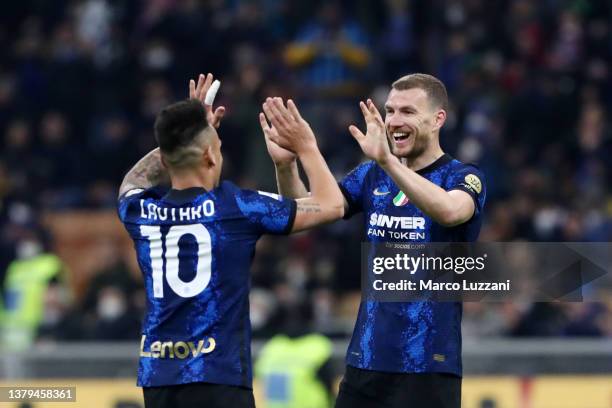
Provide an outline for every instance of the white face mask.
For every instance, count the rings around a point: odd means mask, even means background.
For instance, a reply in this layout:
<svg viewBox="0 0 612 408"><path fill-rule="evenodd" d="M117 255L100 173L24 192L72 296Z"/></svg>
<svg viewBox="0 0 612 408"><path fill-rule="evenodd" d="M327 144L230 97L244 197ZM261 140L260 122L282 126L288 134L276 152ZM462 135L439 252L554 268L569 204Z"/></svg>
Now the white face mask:
<svg viewBox="0 0 612 408"><path fill-rule="evenodd" d="M19 259L26 259L31 258L38 255L42 252L42 245L38 241L32 240L23 240L17 244L16 250L16 254Z"/></svg>
<svg viewBox="0 0 612 408"><path fill-rule="evenodd" d="M54 325L59 322L59 321L63 315L63 311L59 308L56 306L52 306L54 307L45 307L43 314L42 321L43 324L50 325Z"/></svg>
<svg viewBox="0 0 612 408"><path fill-rule="evenodd" d="M252 328L256 330L263 327L268 321L272 312L275 307L275 301L271 294L264 290L257 289L253 289L250 294L250 319Z"/></svg>
<svg viewBox="0 0 612 408"><path fill-rule="evenodd" d="M121 316L124 312L126 308L124 300L120 297L116 295L112 294L107 294L102 297L98 302L97 308L97 312L100 318L106 320L112 320L117 318Z"/></svg>
<svg viewBox="0 0 612 408"><path fill-rule="evenodd" d="M65 287L57 285L51 285L47 290L45 297L44 312L43 310L42 322L47 325L54 325L58 323L64 315L67 307L70 301L70 296Z"/></svg>
<svg viewBox="0 0 612 408"><path fill-rule="evenodd" d="M253 330L256 330L264 326L268 319L265 312L262 310L258 308L251 308L250 313L250 317L251 325Z"/></svg>

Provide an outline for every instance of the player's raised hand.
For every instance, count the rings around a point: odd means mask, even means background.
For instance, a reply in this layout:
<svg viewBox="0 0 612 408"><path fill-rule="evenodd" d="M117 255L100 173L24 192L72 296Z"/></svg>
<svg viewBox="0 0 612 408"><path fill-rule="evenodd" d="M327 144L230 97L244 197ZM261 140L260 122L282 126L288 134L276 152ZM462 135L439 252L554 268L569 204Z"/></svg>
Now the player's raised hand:
<svg viewBox="0 0 612 408"><path fill-rule="evenodd" d="M214 111L212 106L221 82L217 80L213 82L213 75L209 73L205 76L204 74L200 74L198 78L197 85L195 80L191 79L189 83L189 97L192 99L197 99L202 102L205 108L208 123L212 125L213 127L218 128L225 113L225 107L221 106L217 107Z"/></svg>
<svg viewBox="0 0 612 408"><path fill-rule="evenodd" d="M267 150L275 165L280 166L286 165L292 163L296 158L296 154L286 149L281 147L271 139L278 139L278 133L274 126L269 125L263 112L259 116L260 123L264 136Z"/></svg>
<svg viewBox="0 0 612 408"><path fill-rule="evenodd" d="M306 149L316 148L316 139L312 130L309 125L301 116L295 104L292 100L287 100L287 106L285 106L281 98L278 97L274 98L267 98L263 105L263 110L266 117L271 123L276 132L268 132L269 139L281 147L285 149L298 154Z"/></svg>
<svg viewBox="0 0 612 408"><path fill-rule="evenodd" d="M360 107L366 123L366 135L354 125L349 126L350 133L359 144L364 154L369 158L374 160L380 164L385 164L392 155L387 138L383 119L378 110L372 101L369 98L366 103L360 101Z"/></svg>

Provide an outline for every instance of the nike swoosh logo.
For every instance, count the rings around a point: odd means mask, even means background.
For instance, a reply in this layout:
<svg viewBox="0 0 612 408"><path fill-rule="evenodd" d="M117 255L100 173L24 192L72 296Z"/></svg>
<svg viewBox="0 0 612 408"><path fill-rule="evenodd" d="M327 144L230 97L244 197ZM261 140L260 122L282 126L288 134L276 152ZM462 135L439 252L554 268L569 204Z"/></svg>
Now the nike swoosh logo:
<svg viewBox="0 0 612 408"><path fill-rule="evenodd" d="M379 190L377 187L373 192L374 195L377 196L381 196L385 195L390 194L390 191L379 191Z"/></svg>

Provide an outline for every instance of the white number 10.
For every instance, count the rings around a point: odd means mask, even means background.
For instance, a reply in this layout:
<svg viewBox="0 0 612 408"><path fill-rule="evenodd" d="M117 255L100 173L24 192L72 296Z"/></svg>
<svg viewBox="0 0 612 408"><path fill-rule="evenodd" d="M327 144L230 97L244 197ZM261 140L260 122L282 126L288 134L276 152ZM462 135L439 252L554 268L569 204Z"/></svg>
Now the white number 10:
<svg viewBox="0 0 612 408"><path fill-rule="evenodd" d="M163 277L164 273L163 266L163 259L166 259L166 280L175 293L184 298L194 297L200 293L208 286L211 276L211 238L207 229L201 224L191 224L189 225L175 225L170 228L165 237L166 250L164 255L163 246L163 239L160 226L141 225L140 230L141 234L149 240L151 264L153 281L153 293L155 298L163 298ZM179 279L179 241L182 236L187 234L194 235L198 245L196 275L189 283Z"/></svg>

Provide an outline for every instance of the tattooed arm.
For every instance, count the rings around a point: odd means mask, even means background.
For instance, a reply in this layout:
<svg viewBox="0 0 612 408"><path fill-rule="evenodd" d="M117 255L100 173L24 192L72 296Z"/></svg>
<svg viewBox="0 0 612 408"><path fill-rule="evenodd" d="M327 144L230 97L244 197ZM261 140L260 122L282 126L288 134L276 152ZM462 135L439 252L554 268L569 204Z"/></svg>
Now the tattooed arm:
<svg viewBox="0 0 612 408"><path fill-rule="evenodd" d="M161 160L159 148L156 148L143 157L125 176L119 190L119 197L131 190L136 189L145 189L162 184L170 184L170 178ZM201 74L198 76L197 85L195 80L191 79L189 82L189 98L201 101L205 108L207 121L217 129L225 113L225 107L222 106L218 107L213 111L212 106L206 103L206 96L213 82L213 75L209 73L207 75Z"/></svg>
<svg viewBox="0 0 612 408"><path fill-rule="evenodd" d="M169 177L167 172L162 163L159 148L156 148L150 152L137 162L131 170L125 176L119 190L119 197L131 190L140 188L141 189L146 189L161 184L169 184Z"/></svg>

